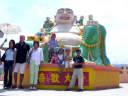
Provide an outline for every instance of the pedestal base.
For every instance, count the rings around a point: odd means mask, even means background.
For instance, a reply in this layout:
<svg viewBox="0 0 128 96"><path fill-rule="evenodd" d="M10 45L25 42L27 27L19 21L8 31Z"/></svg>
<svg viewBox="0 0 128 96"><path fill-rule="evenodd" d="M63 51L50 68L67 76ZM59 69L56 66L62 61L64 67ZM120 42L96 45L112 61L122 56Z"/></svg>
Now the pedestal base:
<svg viewBox="0 0 128 96"><path fill-rule="evenodd" d="M112 88L119 87L120 79L120 70L116 68L114 68L110 66L101 66L91 65L87 64L89 65L84 65L83 69L84 77L84 89L90 89L88 90L99 89ZM39 81L38 88L41 89L55 89L59 90L63 89L63 90L67 88L69 84L72 74L72 69L60 69L57 65L49 64L45 64L41 66L39 74ZM75 88L77 88L77 82L75 85Z"/></svg>

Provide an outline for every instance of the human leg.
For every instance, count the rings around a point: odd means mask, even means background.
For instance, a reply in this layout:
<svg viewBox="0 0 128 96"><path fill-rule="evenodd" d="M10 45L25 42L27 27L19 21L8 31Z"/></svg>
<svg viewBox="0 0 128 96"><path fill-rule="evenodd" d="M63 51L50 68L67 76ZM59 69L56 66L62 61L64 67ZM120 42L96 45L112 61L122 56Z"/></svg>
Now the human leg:
<svg viewBox="0 0 128 96"><path fill-rule="evenodd" d="M77 74L77 70L75 69L73 69L73 74L68 88L72 88L75 84Z"/></svg>
<svg viewBox="0 0 128 96"><path fill-rule="evenodd" d="M19 63L17 63L15 64L14 73L14 83L13 88L16 88L17 86L17 79L19 68Z"/></svg>
<svg viewBox="0 0 128 96"><path fill-rule="evenodd" d="M20 74L20 78L19 87L21 89L23 89L23 85L22 85L24 77L24 74Z"/></svg>
<svg viewBox="0 0 128 96"><path fill-rule="evenodd" d="M32 86L33 87L34 75L34 65L33 61L30 61L30 88Z"/></svg>
<svg viewBox="0 0 128 96"><path fill-rule="evenodd" d="M79 89L83 89L83 70L82 69L78 69L78 87Z"/></svg>
<svg viewBox="0 0 128 96"><path fill-rule="evenodd" d="M4 88L8 87L7 86L8 78L7 80L8 72L8 66L7 62L4 62Z"/></svg>
<svg viewBox="0 0 128 96"><path fill-rule="evenodd" d="M13 61L10 61L9 64L9 77L8 86L9 88L12 87L12 77L13 65Z"/></svg>
<svg viewBox="0 0 128 96"><path fill-rule="evenodd" d="M19 88L23 89L22 83L23 83L24 76L25 66L26 64L25 63L21 63L20 66L20 79L19 84Z"/></svg>
<svg viewBox="0 0 128 96"><path fill-rule="evenodd" d="M35 75L34 76L34 87L36 90L36 86L38 83L38 75L39 69L39 65L36 65L35 63L34 71Z"/></svg>

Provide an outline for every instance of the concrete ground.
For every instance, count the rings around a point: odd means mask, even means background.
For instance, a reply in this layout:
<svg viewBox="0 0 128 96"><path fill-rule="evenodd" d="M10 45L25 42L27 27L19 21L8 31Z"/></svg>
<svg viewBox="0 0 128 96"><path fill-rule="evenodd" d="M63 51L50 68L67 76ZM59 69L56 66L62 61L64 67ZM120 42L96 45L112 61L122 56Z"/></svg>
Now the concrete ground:
<svg viewBox="0 0 128 96"><path fill-rule="evenodd" d="M120 84L120 88L111 89L99 90L86 90L82 92L72 91L64 91L48 90L33 90L33 91L26 89L22 89L24 90L19 89L11 90L13 89L7 90L3 90L2 82L0 82L0 96L128 96L128 83L122 83Z"/></svg>

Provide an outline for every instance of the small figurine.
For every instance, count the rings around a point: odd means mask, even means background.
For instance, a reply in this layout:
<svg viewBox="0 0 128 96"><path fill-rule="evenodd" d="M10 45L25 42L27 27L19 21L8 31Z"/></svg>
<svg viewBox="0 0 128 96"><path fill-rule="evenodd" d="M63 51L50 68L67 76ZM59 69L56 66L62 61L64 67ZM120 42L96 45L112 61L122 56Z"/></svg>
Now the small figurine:
<svg viewBox="0 0 128 96"><path fill-rule="evenodd" d="M43 28L51 28L55 25L54 24L50 19L50 17L46 17L46 20L43 25Z"/></svg>
<svg viewBox="0 0 128 96"><path fill-rule="evenodd" d="M69 55L71 55L71 51L70 48L69 48L65 49L65 51L64 62L65 68L72 68L72 57Z"/></svg>
<svg viewBox="0 0 128 96"><path fill-rule="evenodd" d="M77 21L76 22L78 26L83 26L84 18L84 16L80 16L80 19Z"/></svg>
<svg viewBox="0 0 128 96"><path fill-rule="evenodd" d="M56 35L57 34L53 33L51 35L50 41L49 39L48 46L49 56L49 60L51 60L51 57L54 52L55 48L58 47L58 43L56 39Z"/></svg>
<svg viewBox="0 0 128 96"><path fill-rule="evenodd" d="M91 25L98 25L98 22L93 20L93 15L89 15L88 18L90 20L88 20L86 25L88 26Z"/></svg>
<svg viewBox="0 0 128 96"><path fill-rule="evenodd" d="M55 51L52 55L51 59L50 64L58 64L59 60L58 56L56 52Z"/></svg>
<svg viewBox="0 0 128 96"><path fill-rule="evenodd" d="M59 62L58 63L60 67L63 67L64 57L64 49L62 48L61 47L58 51L58 56Z"/></svg>

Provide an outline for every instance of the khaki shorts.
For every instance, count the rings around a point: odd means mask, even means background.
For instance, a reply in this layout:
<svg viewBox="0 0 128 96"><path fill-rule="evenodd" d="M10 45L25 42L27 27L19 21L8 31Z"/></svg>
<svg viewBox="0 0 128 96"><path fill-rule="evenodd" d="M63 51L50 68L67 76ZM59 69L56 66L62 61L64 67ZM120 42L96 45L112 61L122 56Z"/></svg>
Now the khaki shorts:
<svg viewBox="0 0 128 96"><path fill-rule="evenodd" d="M26 63L16 63L14 70L15 74L16 73L20 72L20 74L24 74Z"/></svg>

